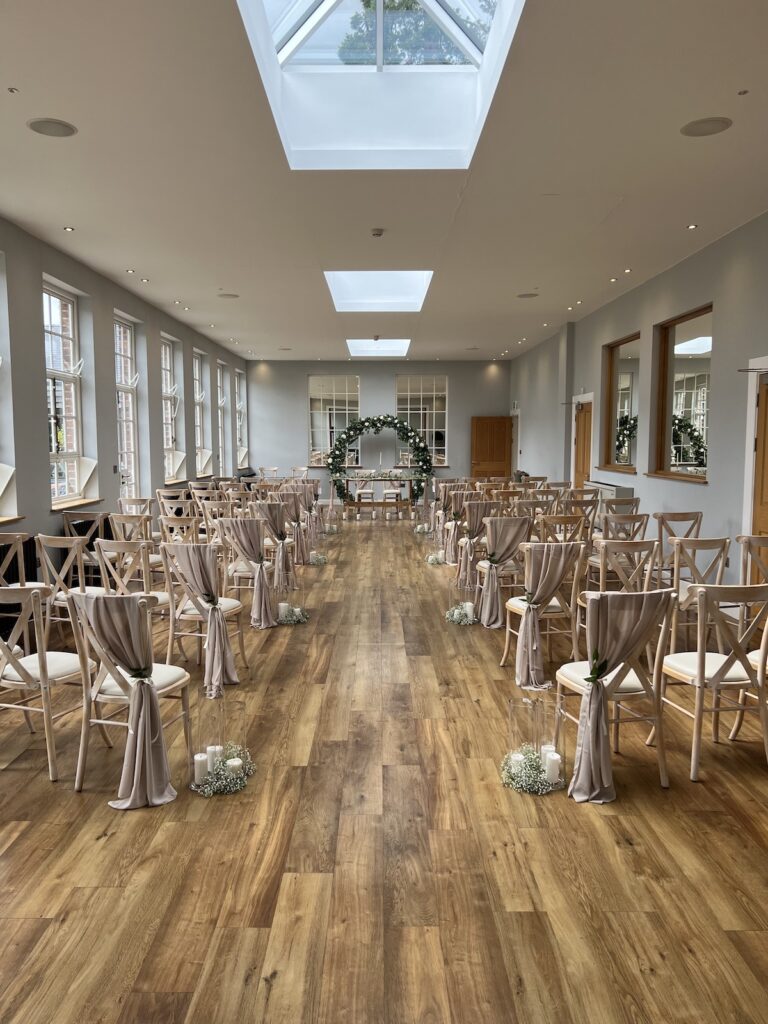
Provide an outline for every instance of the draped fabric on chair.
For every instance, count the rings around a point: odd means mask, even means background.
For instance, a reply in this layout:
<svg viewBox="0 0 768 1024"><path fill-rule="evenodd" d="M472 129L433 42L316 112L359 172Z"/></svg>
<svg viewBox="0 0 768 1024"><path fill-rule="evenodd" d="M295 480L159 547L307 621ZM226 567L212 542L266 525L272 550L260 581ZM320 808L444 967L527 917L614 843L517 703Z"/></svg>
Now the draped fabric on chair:
<svg viewBox="0 0 768 1024"><path fill-rule="evenodd" d="M578 542L553 543L533 543L527 551L525 582L526 606L521 620L516 653L516 682L522 689L545 689L551 687L551 681L546 678L542 651L539 613L541 608L545 608L556 594L574 565L583 547Z"/></svg>
<svg viewBox="0 0 768 1024"><path fill-rule="evenodd" d="M460 547L457 581L458 586L467 588L476 586L476 546L482 538L485 531L484 519L490 515L495 503L488 501L466 501L464 505L464 514L467 527L467 535Z"/></svg>
<svg viewBox="0 0 768 1024"><path fill-rule="evenodd" d="M286 544L287 536L285 528L286 510L281 502L270 502L260 501L255 504L258 511L264 518L275 545L275 551L273 563L273 586L275 591L279 593L286 588L289 574Z"/></svg>
<svg viewBox="0 0 768 1024"><path fill-rule="evenodd" d="M269 628L277 625L277 620L273 612L263 548L263 522L255 519L221 519L221 525L236 550L237 554L249 564L253 575L253 593L251 611L251 625L256 628Z"/></svg>
<svg viewBox="0 0 768 1024"><path fill-rule="evenodd" d="M568 792L577 802L612 802L616 796L613 782L606 695L606 679L630 657L649 634L653 626L663 620L671 598L672 590L635 593L586 593L586 620L587 652L592 668L589 680L592 684L582 698L573 773Z"/></svg>
<svg viewBox="0 0 768 1024"><path fill-rule="evenodd" d="M207 544L170 544L166 547L175 561L180 574L193 595L208 606L208 620L205 646L206 652L204 678L204 686L207 698L218 698L223 696L223 685L239 683L235 667L225 616L219 604L219 585L217 552L215 547Z"/></svg>
<svg viewBox="0 0 768 1024"><path fill-rule="evenodd" d="M460 524L462 519L462 512L465 501L469 499L474 492L467 491L462 488L450 492L450 518L446 519L444 526L445 546L445 562L450 565L457 565L459 561L459 548L458 544Z"/></svg>
<svg viewBox="0 0 768 1024"><path fill-rule="evenodd" d="M501 628L505 625L504 611L499 582L499 573L512 568L516 563L516 557L520 544L529 538L533 522L529 517L511 518L489 517L486 521L486 529L488 560L488 567L485 573L479 603L479 617L482 625L488 628Z"/></svg>
<svg viewBox="0 0 768 1024"><path fill-rule="evenodd" d="M300 495L295 491L281 491L279 497L285 508L289 522L292 527L294 544L294 565L306 565L309 561L309 550L306 535L302 525L302 509Z"/></svg>
<svg viewBox="0 0 768 1024"><path fill-rule="evenodd" d="M158 697L152 681L153 661L152 640L146 608L138 595L75 595L76 605L86 617L98 644L109 659L130 678L130 694L128 714L128 733L117 800L109 801L111 808L122 810L166 804L174 800L177 794L170 782L170 773Z"/></svg>

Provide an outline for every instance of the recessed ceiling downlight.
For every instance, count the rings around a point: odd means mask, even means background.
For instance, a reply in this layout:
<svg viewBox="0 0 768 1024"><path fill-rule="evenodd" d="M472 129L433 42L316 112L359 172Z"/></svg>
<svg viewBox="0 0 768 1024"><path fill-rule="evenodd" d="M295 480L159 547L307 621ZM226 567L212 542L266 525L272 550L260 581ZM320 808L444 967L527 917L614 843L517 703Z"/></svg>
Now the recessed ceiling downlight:
<svg viewBox="0 0 768 1024"><path fill-rule="evenodd" d="M77 133L78 129L70 123L54 118L36 118L27 122L27 125L30 129L38 134L54 138L61 138L73 136Z"/></svg>
<svg viewBox="0 0 768 1024"><path fill-rule="evenodd" d="M689 137L703 137L717 134L725 131L731 127L733 123L730 118L719 116L698 119L687 123L680 129L680 133Z"/></svg>

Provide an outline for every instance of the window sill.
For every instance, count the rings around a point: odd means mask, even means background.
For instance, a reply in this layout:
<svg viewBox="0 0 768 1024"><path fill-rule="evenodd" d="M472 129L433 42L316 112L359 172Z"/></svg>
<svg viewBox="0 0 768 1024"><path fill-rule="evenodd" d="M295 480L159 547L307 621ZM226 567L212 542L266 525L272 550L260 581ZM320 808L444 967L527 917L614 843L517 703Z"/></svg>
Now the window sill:
<svg viewBox="0 0 768 1024"><path fill-rule="evenodd" d="M82 498L71 501L67 501L53 505L51 508L52 513L56 513L72 511L91 505L103 503L105 499L101 498Z"/></svg>
<svg viewBox="0 0 768 1024"><path fill-rule="evenodd" d="M165 480L164 488L184 485L188 484L186 478L178 478L178 479Z"/></svg>
<svg viewBox="0 0 768 1024"><path fill-rule="evenodd" d="M15 515L13 516L8 516L0 517L0 526L10 525L14 523L21 522L25 517L22 515Z"/></svg>
<svg viewBox="0 0 768 1024"><path fill-rule="evenodd" d="M708 484L708 478L665 471L653 471L643 474L647 477L663 479L679 482L695 484L700 485L704 485Z"/></svg>
<svg viewBox="0 0 768 1024"><path fill-rule="evenodd" d="M604 465L600 465L593 467L598 471L621 473L632 475L637 475L637 469L633 466L626 466L611 464L606 464Z"/></svg>

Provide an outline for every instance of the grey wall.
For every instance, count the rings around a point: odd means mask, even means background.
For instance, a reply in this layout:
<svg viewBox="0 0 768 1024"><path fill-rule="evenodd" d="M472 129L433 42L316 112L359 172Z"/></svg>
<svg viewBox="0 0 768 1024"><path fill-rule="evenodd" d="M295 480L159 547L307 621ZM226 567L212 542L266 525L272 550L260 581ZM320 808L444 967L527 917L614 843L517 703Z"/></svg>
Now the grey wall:
<svg viewBox="0 0 768 1024"><path fill-rule="evenodd" d="M639 413L636 475L593 470L592 479L632 487L641 497L644 511L701 509L704 513L703 536L735 535L742 531L744 477L753 472L752 460L745 467L748 374L736 372L751 359L768 355L768 215L764 215L574 324L570 355L573 361L572 385L563 384L562 373L556 374L555 354L560 338L553 338L512 362L510 395L520 406L522 456L519 461L528 471L550 475L566 466L570 476L570 456L562 466L548 451L559 443L557 412L558 395L594 392L592 460L595 467L599 464L602 393L601 370L602 345L640 331ZM713 306L713 350L711 363L710 428L708 484L695 484L646 476L651 458L651 421L655 398L652 377L652 350L657 339L654 325L712 302Z"/></svg>
<svg viewBox="0 0 768 1024"><path fill-rule="evenodd" d="M10 222L0 219L0 357L0 461L15 466L15 510L25 521L1 528L30 532L60 532L61 518L51 512L42 302L41 294L45 275L78 293L80 352L85 361L82 382L83 454L98 461L95 493L104 501L94 509L116 510L120 479L112 470L117 461L117 434L114 371L113 315L117 309L135 320L137 363L141 376L139 391L140 491L147 495L163 485L162 418L160 395L160 345L162 332L178 341L185 373L176 372L177 384L191 386L186 370L191 365L192 349L197 348L207 353L211 384L205 384L208 395L216 395L216 359L226 363L231 373L246 366L244 361L85 265L37 239ZM182 406L176 426L187 453L187 473L194 475L194 441L191 395L187 392L188 401ZM211 408L210 436L214 447L214 466L218 466L215 408Z"/></svg>
<svg viewBox="0 0 768 1024"><path fill-rule="evenodd" d="M410 361L364 362L357 360L337 363L321 362L261 362L249 364L248 374L250 451L251 466L278 465L281 471L289 471L291 466L306 465L309 453L308 377L312 374L357 374L360 378L360 416L396 412L395 377L398 373L433 375L439 373L448 376L447 467L441 467L437 475L460 476L469 474L471 453L471 417L479 415L509 415L509 364L496 362L435 362L421 363ZM379 465L379 452L385 467L394 466L396 454L396 435L391 430L361 438L361 463L369 469Z"/></svg>

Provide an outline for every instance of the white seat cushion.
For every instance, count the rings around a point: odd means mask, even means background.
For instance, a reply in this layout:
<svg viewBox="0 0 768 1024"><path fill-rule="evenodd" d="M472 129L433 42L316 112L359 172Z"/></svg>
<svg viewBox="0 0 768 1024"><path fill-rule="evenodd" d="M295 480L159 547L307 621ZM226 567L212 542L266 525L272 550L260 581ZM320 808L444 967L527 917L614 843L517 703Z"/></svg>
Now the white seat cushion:
<svg viewBox="0 0 768 1024"><path fill-rule="evenodd" d="M188 678L188 674L183 668L158 662L152 666L152 682L156 690L160 694L183 683ZM128 699L119 685L111 676L107 676L99 690L100 695ZM125 679L130 683L135 682L126 672L120 670Z"/></svg>
<svg viewBox="0 0 768 1024"><path fill-rule="evenodd" d="M47 670L49 680L55 681L80 675L80 661L78 655L73 653L52 651L47 653ZM35 681L40 681L40 665L37 654L20 657L19 662ZM0 679L4 683L22 683L21 676L10 666L6 666ZM93 670L95 666L92 661L88 663Z"/></svg>
<svg viewBox="0 0 768 1024"><path fill-rule="evenodd" d="M699 656L697 652L681 652L668 655L664 658L663 665L664 671L691 682L695 681L698 669L698 660ZM705 683L714 677L728 656L721 653L705 653ZM723 682L732 685L744 684L749 680L739 662L735 662L728 670Z"/></svg>
<svg viewBox="0 0 768 1024"><path fill-rule="evenodd" d="M528 604L523 597L515 597L510 599L506 603L506 608L518 614L523 615ZM545 608L540 608L539 613L540 617L544 615L565 615L558 601L553 597Z"/></svg>
<svg viewBox="0 0 768 1024"><path fill-rule="evenodd" d="M241 610L243 604L238 600L227 597L220 597L218 603L225 616ZM200 619L201 617L194 605L187 603L181 613L181 618L195 618ZM209 609L210 605L205 601L201 599L200 604L205 609Z"/></svg>
<svg viewBox="0 0 768 1024"><path fill-rule="evenodd" d="M83 594L81 593L101 595L108 593L103 586L92 586L86 585L83 589L75 588L70 591L71 594ZM66 605L66 595L60 591L54 599L54 604L60 606Z"/></svg>
<svg viewBox="0 0 768 1024"><path fill-rule="evenodd" d="M587 692L592 684L586 681L585 677L589 675L591 671L590 663L585 661L564 664L557 672L558 681L562 681L569 689L581 693ZM630 670L622 681L613 696L613 700L628 695L645 693L641 683L634 670ZM606 684L610 681L610 675L605 679Z"/></svg>
<svg viewBox="0 0 768 1024"><path fill-rule="evenodd" d="M498 567L499 575L513 575L522 571L522 566L515 566L508 566L504 568ZM491 563L486 558L477 562L477 569L484 573L489 569Z"/></svg>

